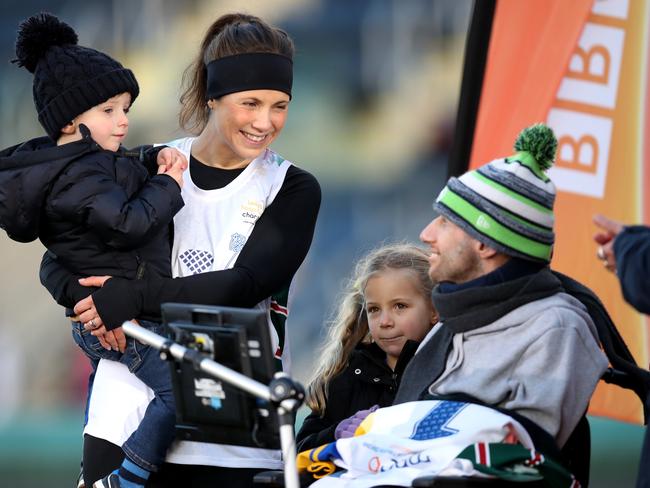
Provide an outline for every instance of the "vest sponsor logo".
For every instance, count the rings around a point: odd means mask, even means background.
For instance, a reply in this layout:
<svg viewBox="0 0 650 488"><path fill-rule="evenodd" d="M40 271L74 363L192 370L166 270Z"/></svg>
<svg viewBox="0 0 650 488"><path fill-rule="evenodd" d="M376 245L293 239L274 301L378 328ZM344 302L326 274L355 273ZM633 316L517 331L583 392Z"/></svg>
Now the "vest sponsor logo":
<svg viewBox="0 0 650 488"><path fill-rule="evenodd" d="M257 221L265 208L263 202L252 199L250 199L240 206L241 215L245 222L253 224Z"/></svg>
<svg viewBox="0 0 650 488"><path fill-rule="evenodd" d="M264 206L262 202L255 200L249 199L246 203L242 204L240 208L241 208L242 211L247 211L252 213L259 214L264 210Z"/></svg>
<svg viewBox="0 0 650 488"><path fill-rule="evenodd" d="M209 252L204 250L194 249L189 249L179 254L179 259L190 272L192 274L198 274L210 270L214 262L214 256Z"/></svg>
<svg viewBox="0 0 650 488"><path fill-rule="evenodd" d="M247 237L241 234L237 233L232 233L229 244L229 250L235 253L239 253L242 249L247 241Z"/></svg>

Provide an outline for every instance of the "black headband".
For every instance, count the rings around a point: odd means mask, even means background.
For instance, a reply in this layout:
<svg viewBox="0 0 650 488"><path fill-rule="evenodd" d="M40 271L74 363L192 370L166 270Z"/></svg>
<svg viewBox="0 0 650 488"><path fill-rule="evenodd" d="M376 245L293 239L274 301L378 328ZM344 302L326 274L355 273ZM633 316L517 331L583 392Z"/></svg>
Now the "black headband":
<svg viewBox="0 0 650 488"><path fill-rule="evenodd" d="M227 94L249 90L266 89L281 91L291 96L292 80L292 60L284 55L270 53L247 53L229 56L214 60L207 64L207 100L216 99Z"/></svg>

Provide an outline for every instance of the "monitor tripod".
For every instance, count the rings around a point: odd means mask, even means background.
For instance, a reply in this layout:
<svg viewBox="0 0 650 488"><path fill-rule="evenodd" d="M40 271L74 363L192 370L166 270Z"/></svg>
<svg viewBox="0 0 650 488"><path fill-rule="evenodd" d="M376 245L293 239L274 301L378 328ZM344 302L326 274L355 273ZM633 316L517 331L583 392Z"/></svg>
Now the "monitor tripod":
<svg viewBox="0 0 650 488"><path fill-rule="evenodd" d="M173 360L192 364L195 368L232 385L250 394L271 404L277 411L282 457L284 464L284 479L286 488L300 488L296 465L296 451L294 430L295 414L302 403L304 396L304 391L301 385L282 372L276 373L269 385L265 385L218 363L196 350L188 348L167 338L154 333L130 321L125 321L123 325L123 331L129 336L160 351L161 357L165 360Z"/></svg>

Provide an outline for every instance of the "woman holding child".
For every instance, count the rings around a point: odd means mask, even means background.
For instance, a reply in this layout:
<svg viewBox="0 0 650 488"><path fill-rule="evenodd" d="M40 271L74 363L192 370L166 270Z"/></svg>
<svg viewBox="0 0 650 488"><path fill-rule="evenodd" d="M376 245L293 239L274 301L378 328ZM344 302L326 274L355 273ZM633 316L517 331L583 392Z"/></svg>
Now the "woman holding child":
<svg viewBox="0 0 650 488"><path fill-rule="evenodd" d="M108 279L99 290L73 307L79 318L108 348L121 348L125 337L120 328L123 321L142 315L158 315L163 302L171 301L261 308L267 311L278 354L287 365L283 314L273 313L286 307L290 284L310 246L320 203L320 188L315 178L267 148L283 130L291 98L293 43L286 33L251 15L231 14L220 17L208 28L196 60L185 73L180 122L182 127L198 135L171 142L189 161L182 191L185 207L175 216L172 250L172 279L145 272L141 280ZM118 364L101 361L94 379L84 446L84 478L89 485L111 471L121 462L121 445L148 400L147 389ZM280 451L182 441L173 443L161 472L152 476L147 486L252 486L252 476L259 470L281 468ZM42 282L63 306L73 306L79 290L78 281L51 256L45 256L41 271ZM125 398L112 398L106 392L115 383L126 384L139 393ZM105 278L95 277L80 281L85 286L101 286ZM109 401L93 402L95 396Z"/></svg>

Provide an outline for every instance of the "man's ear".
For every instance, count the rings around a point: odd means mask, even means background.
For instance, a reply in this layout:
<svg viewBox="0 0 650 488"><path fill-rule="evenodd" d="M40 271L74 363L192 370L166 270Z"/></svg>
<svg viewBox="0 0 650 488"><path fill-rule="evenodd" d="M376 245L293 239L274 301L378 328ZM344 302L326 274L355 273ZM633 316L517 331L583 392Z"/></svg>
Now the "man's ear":
<svg viewBox="0 0 650 488"><path fill-rule="evenodd" d="M477 252L482 259L487 259L491 258L497 254L498 254L498 252L492 248L485 244L479 241L476 241L478 244L476 248Z"/></svg>
<svg viewBox="0 0 650 488"><path fill-rule="evenodd" d="M74 121L72 121L66 125L61 129L61 133L67 135L74 134L76 130L76 125Z"/></svg>

